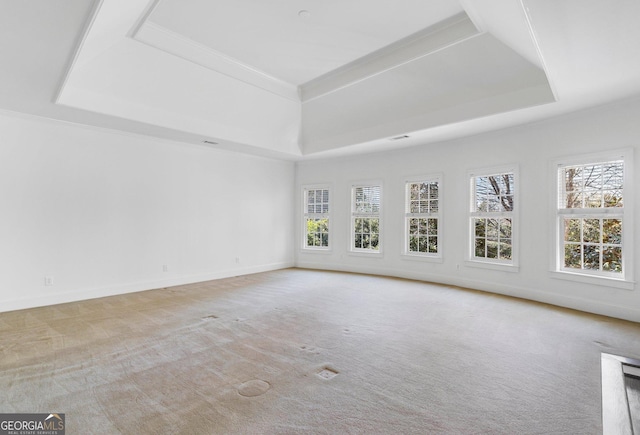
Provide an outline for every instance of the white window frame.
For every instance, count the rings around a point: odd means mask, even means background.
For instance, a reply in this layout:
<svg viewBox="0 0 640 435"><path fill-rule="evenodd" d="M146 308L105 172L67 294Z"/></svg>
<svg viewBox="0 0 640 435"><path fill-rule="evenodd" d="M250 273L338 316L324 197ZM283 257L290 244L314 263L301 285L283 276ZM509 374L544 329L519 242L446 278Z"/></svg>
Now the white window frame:
<svg viewBox="0 0 640 435"><path fill-rule="evenodd" d="M350 232L348 253L355 255L381 256L383 251L383 242L382 238L383 234L383 183L380 181L371 181L369 182L362 182L352 183L351 187L350 204L351 215L350 218ZM363 218L378 219L378 249L360 248L355 248L355 226L357 218ZM377 213L356 212L356 190L363 187L378 187L380 191L380 203Z"/></svg>
<svg viewBox="0 0 640 435"><path fill-rule="evenodd" d="M469 187L468 224L468 245L465 264L472 267L477 267L512 272L519 272L519 212L521 200L519 194L519 168L517 164L475 169L467 172L467 178ZM475 218L503 219L511 218L511 259L487 258L475 256ZM476 178L493 176L513 173L513 179L514 185L512 190L514 210L494 212L476 211Z"/></svg>
<svg viewBox="0 0 640 435"><path fill-rule="evenodd" d="M413 177L405 179L404 186L405 199L404 204L403 249L402 254L404 259L412 259L424 261L429 261L442 262L442 253L443 249L442 236L443 232L442 227L443 223L442 214L443 209L442 205L443 191L442 174L433 174L429 175ZM436 219L437 223L437 230L436 234L437 240L437 252L431 253L410 251L410 219ZM410 201L410 185L419 183L431 184L436 183L438 186L438 195L435 201L437 201L437 211L433 212L430 205L427 212L411 212ZM434 201L430 197L429 201Z"/></svg>
<svg viewBox="0 0 640 435"><path fill-rule="evenodd" d="M303 185L302 187L302 249L306 252L326 252L331 251L332 245L331 215L332 191L331 186L326 184ZM328 219L328 246L309 246L307 243L307 223L308 219ZM308 207L308 196L310 191L326 191L328 192L328 200L327 204L328 208L327 212L309 212Z"/></svg>
<svg viewBox="0 0 640 435"><path fill-rule="evenodd" d="M633 167L634 162L632 149L620 150L567 157L553 161L551 165L551 172L554 180L552 198L553 223L552 227L554 231L550 266L551 276L555 278L632 290L634 286L634 252L633 248L634 232L633 201L634 196ZM565 217L604 219L622 219L622 273L568 268L564 268L564 221ZM622 161L624 166L623 179L623 207L614 207L583 209L575 209L561 208L561 203L564 193L563 168L583 165L587 166L614 161Z"/></svg>

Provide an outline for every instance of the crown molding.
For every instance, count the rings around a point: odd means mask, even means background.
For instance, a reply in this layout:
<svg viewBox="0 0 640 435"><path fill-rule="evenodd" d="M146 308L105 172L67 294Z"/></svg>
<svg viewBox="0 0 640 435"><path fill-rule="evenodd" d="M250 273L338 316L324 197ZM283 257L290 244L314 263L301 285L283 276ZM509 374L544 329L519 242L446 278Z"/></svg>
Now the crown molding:
<svg viewBox="0 0 640 435"><path fill-rule="evenodd" d="M182 35L147 20L132 33L132 39L163 51L248 84L262 89L282 97L296 102L300 102L297 86L293 85L234 59Z"/></svg>
<svg viewBox="0 0 640 435"><path fill-rule="evenodd" d="M78 40L72 57L69 61L63 77L54 95L53 102L54 104L58 104L65 89L68 84L75 67L78 62L84 45L91 32L91 30L102 7L104 0L97 0L93 8L84 30Z"/></svg>
<svg viewBox="0 0 640 435"><path fill-rule="evenodd" d="M365 80L372 77L421 58L471 37L478 35L479 31L466 13L462 12L448 19L415 33L312 80L300 86L301 101L306 102Z"/></svg>

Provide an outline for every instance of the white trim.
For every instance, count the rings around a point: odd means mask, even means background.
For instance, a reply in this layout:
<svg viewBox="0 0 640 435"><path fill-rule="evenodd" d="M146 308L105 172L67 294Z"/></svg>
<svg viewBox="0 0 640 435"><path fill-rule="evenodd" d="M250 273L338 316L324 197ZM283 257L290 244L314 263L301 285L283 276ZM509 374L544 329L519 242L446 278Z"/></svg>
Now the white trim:
<svg viewBox="0 0 640 435"><path fill-rule="evenodd" d="M516 273L519 272L519 266L511 264L504 260L496 259L488 260L484 261L472 259L465 259L464 264L468 267L472 267L479 268L496 270L506 272Z"/></svg>
<svg viewBox="0 0 640 435"><path fill-rule="evenodd" d="M90 17L85 27L77 44L72 58L69 62L64 76L61 81L54 95L53 103L57 105L69 81L78 60L81 52L94 24L104 2L104 0L98 0L93 9Z"/></svg>
<svg viewBox="0 0 640 435"><path fill-rule="evenodd" d="M137 41L208 69L259 88L300 104L298 87L294 85L248 65L180 34L147 20L137 30L132 37Z"/></svg>
<svg viewBox="0 0 640 435"><path fill-rule="evenodd" d="M548 275L552 278L571 281L616 288L627 290L634 290L635 282L604 276L589 275L584 273L579 273L562 269L561 271L550 271Z"/></svg>
<svg viewBox="0 0 640 435"><path fill-rule="evenodd" d="M102 134L112 134L136 139L144 141L156 141L170 145L183 147L187 146L200 149L204 148L212 151L229 155L237 155L240 153L250 158L264 159L280 161L296 161L298 157L284 154L280 158L280 152L274 151L274 153L279 153L279 157L247 152L225 148L208 146L201 143L195 143L186 141L130 131L84 123L64 119L60 119L42 115L15 111L0 108L0 116L12 117L31 122L40 122L52 125L58 124L68 127L80 128Z"/></svg>
<svg viewBox="0 0 640 435"><path fill-rule="evenodd" d="M545 76L554 99L554 101L558 101L558 94L556 86L552 79L553 75L549 74L549 69L546 62L541 48L540 47L534 26L532 24L529 8L525 4L525 0L519 0L522 10L524 14L527 25L527 29L529 33L531 40L533 43L537 54L542 66Z"/></svg>
<svg viewBox="0 0 640 435"><path fill-rule="evenodd" d="M308 102L354 85L376 76L421 59L481 34L464 11L454 16L427 28L417 32L391 44L308 81L299 86L301 102Z"/></svg>
<svg viewBox="0 0 640 435"><path fill-rule="evenodd" d="M139 17L126 35L128 37L134 40L136 35L140 29L147 21L149 17L155 10L159 4L160 0L149 0L147 6L143 12Z"/></svg>
<svg viewBox="0 0 640 435"><path fill-rule="evenodd" d="M414 261L436 263L443 263L443 259L440 250L440 246L438 246L439 252L438 254L416 253L401 253L401 260Z"/></svg>
<svg viewBox="0 0 640 435"><path fill-rule="evenodd" d="M179 276L174 278L155 280L148 280L124 284L118 284L101 287L75 289L65 292L1 301L0 312L4 312L65 303L138 292L220 279L290 268L295 266L295 262L280 262L254 266L222 270L203 273Z"/></svg>
<svg viewBox="0 0 640 435"><path fill-rule="evenodd" d="M454 286L486 292L492 294L504 295L534 301L591 313L633 321L640 322L640 309L634 305L616 305L605 302L565 294L555 291L546 291L535 288L523 287L512 284L503 284L471 278L466 278L453 274L444 274L379 267L377 263L373 265L359 265L325 262L321 264L306 262L298 262L295 267L320 270L330 270L410 279L443 285Z"/></svg>

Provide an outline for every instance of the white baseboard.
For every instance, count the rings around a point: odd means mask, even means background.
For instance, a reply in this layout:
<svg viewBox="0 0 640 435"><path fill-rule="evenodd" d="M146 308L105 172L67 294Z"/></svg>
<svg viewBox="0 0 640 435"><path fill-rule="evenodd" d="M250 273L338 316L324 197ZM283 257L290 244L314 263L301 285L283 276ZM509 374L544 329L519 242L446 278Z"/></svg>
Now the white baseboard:
<svg viewBox="0 0 640 435"><path fill-rule="evenodd" d="M199 274L185 275L159 280L153 280L109 286L90 288L57 293L44 296L36 296L3 301L0 301L0 312L4 312L59 304L111 296L168 287L189 284L250 274L295 267L294 262L283 262L240 268L215 271Z"/></svg>
<svg viewBox="0 0 640 435"><path fill-rule="evenodd" d="M634 307L615 305L602 302L535 289L511 285L505 285L448 275L414 272L376 267L369 267L335 264L324 264L297 262L296 267L300 268L349 272L395 277L455 286L525 299L557 306L636 322L640 322L640 310Z"/></svg>

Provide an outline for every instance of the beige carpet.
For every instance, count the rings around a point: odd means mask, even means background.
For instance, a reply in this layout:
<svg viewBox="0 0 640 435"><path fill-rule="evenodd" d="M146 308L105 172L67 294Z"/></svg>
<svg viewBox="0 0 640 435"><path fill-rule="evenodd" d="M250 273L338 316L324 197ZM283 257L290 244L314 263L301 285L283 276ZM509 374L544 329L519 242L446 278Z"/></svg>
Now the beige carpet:
<svg viewBox="0 0 640 435"><path fill-rule="evenodd" d="M147 434L276 433L387 434L414 433L601 434L600 351L640 358L640 325L490 294L405 280L329 272L290 269L173 288L0 314L0 412L66 412L67 434Z"/></svg>

